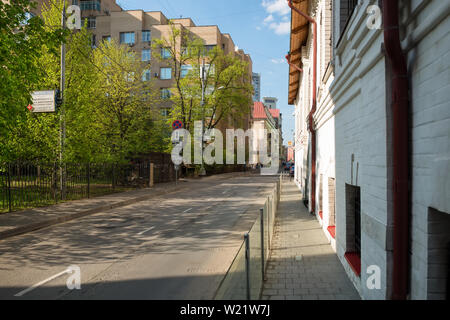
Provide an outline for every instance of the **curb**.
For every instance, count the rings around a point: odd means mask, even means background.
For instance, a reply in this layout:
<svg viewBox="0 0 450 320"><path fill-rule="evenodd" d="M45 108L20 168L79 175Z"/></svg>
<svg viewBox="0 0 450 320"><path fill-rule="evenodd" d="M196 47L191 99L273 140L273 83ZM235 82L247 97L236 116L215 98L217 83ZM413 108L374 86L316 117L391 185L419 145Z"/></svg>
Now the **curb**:
<svg viewBox="0 0 450 320"><path fill-rule="evenodd" d="M189 188L189 186L182 186L180 187L175 187L174 189L163 191L157 192L152 194L134 198L119 202L108 205L101 206L91 209L43 221L19 227L12 229L6 231L0 232L0 241L16 236L28 233L49 227L55 225L64 223L73 220L109 210L127 206L136 203L140 202L159 196L183 190ZM225 179L235 178L233 177L227 177ZM246 174L240 175L240 174L236 176L238 177Z"/></svg>

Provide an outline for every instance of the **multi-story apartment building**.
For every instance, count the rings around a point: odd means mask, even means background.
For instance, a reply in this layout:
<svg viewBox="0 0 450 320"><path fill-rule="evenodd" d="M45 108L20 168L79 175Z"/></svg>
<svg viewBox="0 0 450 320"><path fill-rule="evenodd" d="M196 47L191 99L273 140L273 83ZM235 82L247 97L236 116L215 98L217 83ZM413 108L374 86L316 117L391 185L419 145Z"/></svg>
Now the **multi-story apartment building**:
<svg viewBox="0 0 450 320"><path fill-rule="evenodd" d="M115 39L122 44L127 44L140 56L144 62L148 62L150 66L144 77L153 80L155 88L159 88L162 97L168 95L168 90L173 84L173 70L162 62L152 58L152 39L168 39L172 31L170 23L177 28L183 28L203 40L207 50L217 46L226 54L233 54L248 64L248 83L252 82L252 61L249 55L235 46L230 34L222 33L217 25L197 26L191 18L169 19L160 11L146 12L142 10L124 10L113 0L71 0L72 4L80 6L83 21L87 19L87 27L92 33L92 45L96 46L103 40ZM218 125L219 130L238 127L245 129L249 128L251 106L246 106L249 114L243 119L233 119L232 114ZM39 13L44 2L51 5L52 0L38 0L37 14ZM161 103L162 113L167 113L171 103Z"/></svg>
<svg viewBox="0 0 450 320"><path fill-rule="evenodd" d="M261 100L261 74L259 73L253 73L252 77L252 81L254 89L253 101L256 102L260 102Z"/></svg>
<svg viewBox="0 0 450 320"><path fill-rule="evenodd" d="M450 292L450 199L449 195L450 167L450 58L450 5L448 1L426 0L376 1L322 0L304 1L292 0L292 8L289 103L296 106L296 179L304 195L311 213L317 216L350 278L364 299L448 299ZM317 56L314 49L315 40L317 44ZM314 33L315 20L317 27L316 37Z"/></svg>

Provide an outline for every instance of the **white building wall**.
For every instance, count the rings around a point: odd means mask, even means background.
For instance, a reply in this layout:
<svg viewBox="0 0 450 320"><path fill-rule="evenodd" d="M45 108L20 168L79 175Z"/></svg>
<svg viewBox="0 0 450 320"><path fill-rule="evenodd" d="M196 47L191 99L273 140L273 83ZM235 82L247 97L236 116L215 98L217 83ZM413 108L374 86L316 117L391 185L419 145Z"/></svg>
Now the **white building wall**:
<svg viewBox="0 0 450 320"><path fill-rule="evenodd" d="M387 135L386 89L385 62L381 47L383 36L382 30L371 30L366 27L366 8L375 1L360 2L358 13L354 14L335 51L335 79L330 89L332 98L336 106L334 110L336 134L336 224L337 253L349 276L364 299L387 299L390 291L388 281L391 268L391 251L389 239L391 224L388 213L390 206L390 180L388 176L388 164ZM346 202L345 183L361 186L361 276L359 277L353 272L344 256L348 249L346 241ZM365 284L368 278L367 267L372 265L380 266L382 278L380 290L369 290ZM334 16L335 25L338 26L339 15ZM352 173L352 154L355 160Z"/></svg>
<svg viewBox="0 0 450 320"><path fill-rule="evenodd" d="M428 227L435 223L443 225L441 221L433 222L429 217L429 208L433 208L445 214L450 214L450 17L450 1L438 1L411 0L403 2L403 17L402 22L408 24L408 33L411 37L403 41L403 48L408 50L408 65L410 76L410 86L412 102L412 219L411 236L412 240L411 251L411 299L430 299L439 298L435 293L445 288L445 280L437 279L434 270L437 265L429 256L440 246L450 242L450 232L448 228L437 235L429 235Z"/></svg>

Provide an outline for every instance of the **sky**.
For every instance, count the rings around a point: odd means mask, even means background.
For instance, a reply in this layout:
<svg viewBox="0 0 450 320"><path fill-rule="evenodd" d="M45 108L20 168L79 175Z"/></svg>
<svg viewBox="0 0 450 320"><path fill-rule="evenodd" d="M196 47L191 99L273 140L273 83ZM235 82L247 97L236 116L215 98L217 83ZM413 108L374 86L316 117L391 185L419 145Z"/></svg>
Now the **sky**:
<svg viewBox="0 0 450 320"><path fill-rule="evenodd" d="M286 0L228 0L224 1L218 0L116 0L124 10L140 9L147 11L162 11L166 17L171 18L190 17L196 25L218 25L221 32L230 34L236 46L243 50L251 56L253 63L253 72L261 74L261 97L278 97L278 107L283 115L283 132L284 144L287 145L288 141L293 141L294 119L294 107L288 105L288 77L289 69L284 57L289 52L290 10Z"/></svg>

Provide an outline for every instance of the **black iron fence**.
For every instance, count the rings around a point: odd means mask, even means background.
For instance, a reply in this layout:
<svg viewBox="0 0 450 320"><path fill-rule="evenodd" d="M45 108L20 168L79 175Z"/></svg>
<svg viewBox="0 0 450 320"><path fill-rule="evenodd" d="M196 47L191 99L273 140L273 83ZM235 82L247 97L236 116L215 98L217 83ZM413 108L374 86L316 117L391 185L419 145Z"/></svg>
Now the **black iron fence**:
<svg viewBox="0 0 450 320"><path fill-rule="evenodd" d="M150 160L146 160L124 164L102 163L90 163L86 164L78 163L70 163L59 166L59 164L31 163L8 163L0 164L0 212L9 212L29 208L54 204L62 201L83 199L129 190L135 188L141 188L150 186L150 177L151 163L153 163L153 183L175 181L175 171L172 163L159 161L154 163Z"/></svg>

